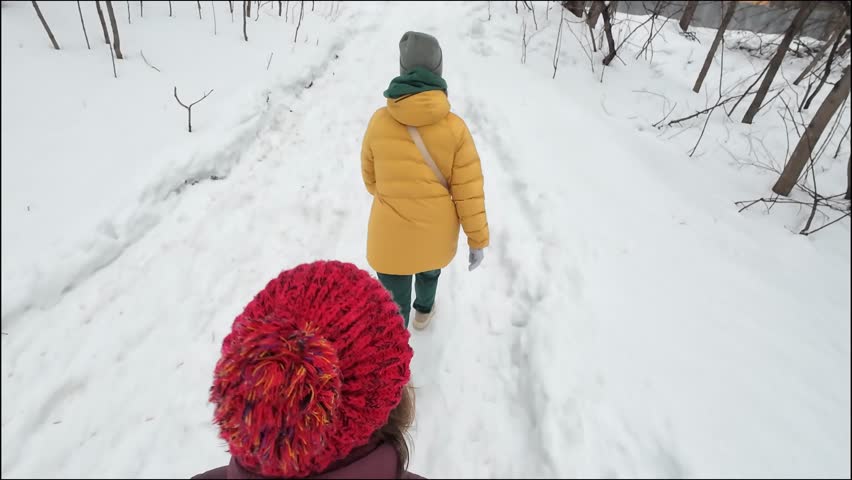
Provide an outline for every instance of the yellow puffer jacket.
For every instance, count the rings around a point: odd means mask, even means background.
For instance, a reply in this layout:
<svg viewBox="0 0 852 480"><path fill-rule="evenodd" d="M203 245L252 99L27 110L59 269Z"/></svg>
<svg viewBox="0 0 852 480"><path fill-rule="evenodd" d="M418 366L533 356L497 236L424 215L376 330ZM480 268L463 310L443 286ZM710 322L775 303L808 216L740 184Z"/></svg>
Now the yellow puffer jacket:
<svg viewBox="0 0 852 480"><path fill-rule="evenodd" d="M441 91L429 91L398 99L387 99L387 106L378 110L370 121L362 145L362 175L367 189L374 197L369 223L367 253L368 262L378 273L408 275L446 267L456 254L460 222L463 227L471 248L485 248L489 243L489 232L485 209L481 164L471 134L462 119L451 112L446 94ZM407 130L408 125L417 127L430 154L449 184L450 193L441 184L422 157Z"/></svg>

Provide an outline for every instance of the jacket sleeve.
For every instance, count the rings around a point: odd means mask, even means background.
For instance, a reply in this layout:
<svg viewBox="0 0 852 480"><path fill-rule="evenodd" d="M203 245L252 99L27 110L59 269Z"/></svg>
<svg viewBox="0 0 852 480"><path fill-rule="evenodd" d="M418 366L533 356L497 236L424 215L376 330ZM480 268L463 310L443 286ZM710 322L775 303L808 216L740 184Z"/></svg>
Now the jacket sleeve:
<svg viewBox="0 0 852 480"><path fill-rule="evenodd" d="M375 122L376 115L374 114L369 123L362 142L361 155L361 167L362 177L367 190L372 195L376 195L376 185L373 156L370 144L371 131Z"/></svg>
<svg viewBox="0 0 852 480"><path fill-rule="evenodd" d="M481 249L489 246L489 231L485 208L484 189L484 183L480 160L472 137L466 125L461 120L461 140L458 146L454 159L450 186L457 214L468 240L468 245L472 248Z"/></svg>

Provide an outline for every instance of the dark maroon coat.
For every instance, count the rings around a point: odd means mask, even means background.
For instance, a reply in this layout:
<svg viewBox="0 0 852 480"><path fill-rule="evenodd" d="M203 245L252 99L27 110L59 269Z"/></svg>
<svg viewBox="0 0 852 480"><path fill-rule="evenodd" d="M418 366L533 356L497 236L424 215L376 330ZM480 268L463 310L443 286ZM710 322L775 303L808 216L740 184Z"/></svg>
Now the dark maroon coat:
<svg viewBox="0 0 852 480"><path fill-rule="evenodd" d="M369 444L354 450L347 459L332 464L326 472L307 478L316 479L361 479L365 478L378 479L393 479L398 478L399 462L395 449L389 444ZM269 478L251 472L245 469L232 457L229 465L217 468L196 476L192 479L265 479ZM424 478L404 471L401 477L405 479L420 479Z"/></svg>

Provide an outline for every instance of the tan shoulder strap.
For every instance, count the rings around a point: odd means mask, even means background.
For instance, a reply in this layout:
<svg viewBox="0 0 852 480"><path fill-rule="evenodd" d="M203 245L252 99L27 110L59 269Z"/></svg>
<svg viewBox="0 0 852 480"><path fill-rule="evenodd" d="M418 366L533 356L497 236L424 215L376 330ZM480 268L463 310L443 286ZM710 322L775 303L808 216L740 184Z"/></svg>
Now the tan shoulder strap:
<svg viewBox="0 0 852 480"><path fill-rule="evenodd" d="M443 187L449 191L448 184L446 179L438 168L425 145L421 136L417 128L412 126L406 126L410 135L421 154L425 162L430 168Z"/></svg>

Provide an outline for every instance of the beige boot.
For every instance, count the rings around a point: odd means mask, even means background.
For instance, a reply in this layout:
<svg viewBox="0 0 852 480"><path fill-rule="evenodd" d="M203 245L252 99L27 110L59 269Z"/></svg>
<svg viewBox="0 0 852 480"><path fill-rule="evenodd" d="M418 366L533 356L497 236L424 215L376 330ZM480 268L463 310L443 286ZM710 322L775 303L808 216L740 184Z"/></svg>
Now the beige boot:
<svg viewBox="0 0 852 480"><path fill-rule="evenodd" d="M428 313L423 313L415 309L414 310L414 314L413 325L415 329L419 330L423 330L428 327L436 311L436 307L437 306L433 305L432 310Z"/></svg>

